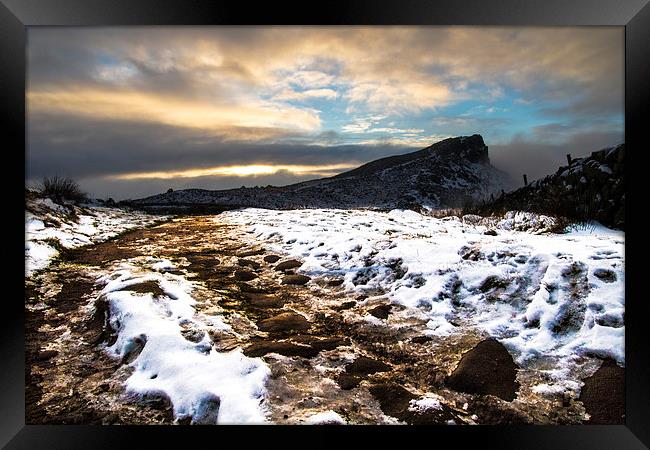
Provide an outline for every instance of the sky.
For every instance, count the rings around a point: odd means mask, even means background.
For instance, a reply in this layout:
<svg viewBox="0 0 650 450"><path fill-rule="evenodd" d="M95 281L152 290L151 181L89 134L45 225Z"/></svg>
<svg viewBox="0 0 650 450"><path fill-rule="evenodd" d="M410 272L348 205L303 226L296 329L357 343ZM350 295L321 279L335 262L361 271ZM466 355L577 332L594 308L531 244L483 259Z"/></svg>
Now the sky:
<svg viewBox="0 0 650 450"><path fill-rule="evenodd" d="M207 27L29 27L27 50L27 185L34 185L45 176L70 176L94 198L134 199L172 189L194 188L223 189L244 186L281 185L340 173L377 158L421 149L447 137L481 134L486 142L492 164L519 179L524 172L530 181L553 172L566 161L566 152L577 158L624 141L624 27L463 27L419 26L397 27L274 27L213 26Z"/></svg>

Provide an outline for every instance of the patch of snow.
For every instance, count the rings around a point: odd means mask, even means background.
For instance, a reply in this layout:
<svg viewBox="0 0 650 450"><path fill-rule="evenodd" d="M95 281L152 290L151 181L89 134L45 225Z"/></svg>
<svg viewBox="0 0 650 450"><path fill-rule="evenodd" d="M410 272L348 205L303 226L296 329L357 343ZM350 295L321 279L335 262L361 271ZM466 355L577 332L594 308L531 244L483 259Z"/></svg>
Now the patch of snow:
<svg viewBox="0 0 650 450"><path fill-rule="evenodd" d="M305 424L315 425L320 424L338 424L345 425L347 422L340 415L333 411L329 410L330 411L321 412L314 415L305 420Z"/></svg>
<svg viewBox="0 0 650 450"><path fill-rule="evenodd" d="M240 348L221 353L213 350L209 335L210 329L230 329L221 319L197 313L194 307L196 302L191 296L193 285L181 276L153 271L153 265L164 263L164 260L152 261L148 259L144 268L126 262L114 272L97 280L105 286L101 293L109 303L111 327L117 331L117 341L105 350L119 359L133 351L135 341L144 341L144 348L130 364L134 371L124 384L128 393L143 396L161 393L169 398L176 418L191 417L193 421L205 423L264 423L266 412L262 405L266 395L265 382L270 373L268 366L259 358L247 358ZM166 294L163 298L122 290L130 285L141 283L154 280ZM200 341L193 342L185 338L182 333L185 328L204 334Z"/></svg>
<svg viewBox="0 0 650 450"><path fill-rule="evenodd" d="M104 241L127 230L152 224L156 221L165 218L133 211L107 207L86 205L82 207L71 204L62 205L54 202L50 198L28 200L28 209L25 216L26 240L25 258L26 270L26 276L30 276L37 270L45 268L58 253L55 247L57 242L61 247L69 249Z"/></svg>
<svg viewBox="0 0 650 450"><path fill-rule="evenodd" d="M442 405L439 399L434 396L425 396L419 399L414 399L410 401L409 406L409 410L422 413L430 410L442 410Z"/></svg>

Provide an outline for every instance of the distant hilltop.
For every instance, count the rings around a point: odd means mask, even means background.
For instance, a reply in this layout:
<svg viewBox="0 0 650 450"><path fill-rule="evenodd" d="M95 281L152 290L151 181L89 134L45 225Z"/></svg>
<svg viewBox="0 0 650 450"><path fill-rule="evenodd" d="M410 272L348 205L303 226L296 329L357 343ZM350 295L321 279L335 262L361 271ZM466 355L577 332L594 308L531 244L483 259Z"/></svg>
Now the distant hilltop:
<svg viewBox="0 0 650 450"><path fill-rule="evenodd" d="M387 157L372 161L352 170L330 177L280 187L242 188L222 190L189 189L173 191L131 201L131 205L148 210L200 208L211 210L251 207L275 209L312 208L375 208L380 209L429 207L436 209L457 207L489 198L493 194L513 188L515 184L509 175L491 166L488 154L488 148L479 134L442 140L421 150L405 154Z"/></svg>

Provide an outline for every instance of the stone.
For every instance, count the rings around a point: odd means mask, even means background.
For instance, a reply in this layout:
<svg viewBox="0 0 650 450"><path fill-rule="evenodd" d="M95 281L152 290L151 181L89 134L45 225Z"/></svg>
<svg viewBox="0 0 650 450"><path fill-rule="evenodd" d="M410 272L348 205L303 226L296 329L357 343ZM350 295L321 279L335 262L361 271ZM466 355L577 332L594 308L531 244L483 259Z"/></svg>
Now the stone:
<svg viewBox="0 0 650 450"><path fill-rule="evenodd" d="M263 254L265 252L264 249L259 249L255 250L251 250L242 252L237 254L236 256L240 258L244 258Z"/></svg>
<svg viewBox="0 0 650 450"><path fill-rule="evenodd" d="M296 268L302 266L302 262L301 262L297 260L287 260L276 265L274 269L277 271L284 271Z"/></svg>
<svg viewBox="0 0 650 450"><path fill-rule="evenodd" d="M344 279L340 278L342 279L333 279L328 281L327 285L333 287L339 286L343 284L344 283Z"/></svg>
<svg viewBox="0 0 650 450"><path fill-rule="evenodd" d="M358 358L348 365L347 365L345 370L348 374L357 375L367 375L372 374L378 372L386 372L391 370L391 367L384 363L364 356L359 356Z"/></svg>
<svg viewBox="0 0 650 450"><path fill-rule="evenodd" d="M276 296L271 294L257 293L246 293L245 295L249 303L253 306L265 308L281 308L284 304L286 301Z"/></svg>
<svg viewBox="0 0 650 450"><path fill-rule="evenodd" d="M516 381L517 367L512 357L505 347L495 339L490 338L479 343L472 349L463 355L458 365L451 375L447 378L446 383L449 387L457 391L474 394L493 395L510 402L515 398L519 385Z"/></svg>
<svg viewBox="0 0 650 450"><path fill-rule="evenodd" d="M263 258L265 262L270 263L274 263L281 259L280 256L274 255L268 255Z"/></svg>
<svg viewBox="0 0 650 450"><path fill-rule="evenodd" d="M342 390L350 390L358 386L362 380L362 378L358 376L342 373L337 378L337 383Z"/></svg>
<svg viewBox="0 0 650 450"><path fill-rule="evenodd" d="M255 270L255 269L259 269L261 266L258 262L246 259L242 258L238 259L238 265L239 265L243 267L250 267Z"/></svg>
<svg viewBox="0 0 650 450"><path fill-rule="evenodd" d="M295 343L286 341L281 342L268 340L254 342L244 350L244 355L251 357L260 357L270 353L277 353L286 356L298 356L308 358L316 356L320 350L308 345Z"/></svg>
<svg viewBox="0 0 650 450"><path fill-rule="evenodd" d="M342 346L349 345L349 339L342 337L323 337L308 335L297 335L293 337L292 336L291 340L302 344L306 344L320 351L325 350L325 351L332 350L338 347Z"/></svg>
<svg viewBox="0 0 650 450"><path fill-rule="evenodd" d="M382 319L387 319L390 313L391 309L391 305L380 305L375 307L368 311L368 313L377 318Z"/></svg>
<svg viewBox="0 0 650 450"><path fill-rule="evenodd" d="M337 308L337 309L342 310L350 309L356 306L356 301L352 300L350 301L346 301L342 303Z"/></svg>
<svg viewBox="0 0 650 450"><path fill-rule="evenodd" d="M192 417L191 424L194 425L213 425L218 423L218 418L220 406L220 398L216 395L211 393L204 396L199 402Z"/></svg>
<svg viewBox="0 0 650 450"><path fill-rule="evenodd" d="M286 312L261 321L258 326L259 330L267 332L281 332L304 331L308 330L311 326L307 319L302 315L292 312Z"/></svg>
<svg viewBox="0 0 650 450"><path fill-rule="evenodd" d="M288 275L285 275L282 280L282 284L285 285L303 285L310 281L310 277L308 276L297 274L292 274Z"/></svg>
<svg viewBox="0 0 650 450"><path fill-rule="evenodd" d="M134 292L143 294L150 293L155 297L164 297L166 294L164 290L160 288L158 282L154 281L147 281L127 286L122 289L124 291Z"/></svg>
<svg viewBox="0 0 650 450"><path fill-rule="evenodd" d="M595 424L625 424L625 369L618 366L614 360L609 358L604 360L599 369L591 376L583 380L585 385L582 387L579 399L584 405L586 412L591 416L588 423Z"/></svg>
<svg viewBox="0 0 650 450"><path fill-rule="evenodd" d="M142 334L135 337L128 341L128 342L125 346L125 352L122 359L122 364L129 364L135 360L139 355L142 351L146 345L147 339L146 335Z"/></svg>
<svg viewBox="0 0 650 450"><path fill-rule="evenodd" d="M36 359L38 361L45 361L50 359L58 355L59 352L55 350L44 350L46 351L41 351L37 354Z"/></svg>
<svg viewBox="0 0 650 450"><path fill-rule="evenodd" d="M235 279L241 281L250 281L257 278L256 274L248 270L237 270L234 275Z"/></svg>
<svg viewBox="0 0 650 450"><path fill-rule="evenodd" d="M369 389L370 393L377 399L383 412L389 416L398 417L402 416L408 409L411 400L417 399L417 396L396 383L388 383L384 384L373 385Z"/></svg>
<svg viewBox="0 0 650 450"><path fill-rule="evenodd" d="M593 271L594 276L598 278L604 282L609 283L615 282L617 279L616 273L612 271L607 269L598 268Z"/></svg>

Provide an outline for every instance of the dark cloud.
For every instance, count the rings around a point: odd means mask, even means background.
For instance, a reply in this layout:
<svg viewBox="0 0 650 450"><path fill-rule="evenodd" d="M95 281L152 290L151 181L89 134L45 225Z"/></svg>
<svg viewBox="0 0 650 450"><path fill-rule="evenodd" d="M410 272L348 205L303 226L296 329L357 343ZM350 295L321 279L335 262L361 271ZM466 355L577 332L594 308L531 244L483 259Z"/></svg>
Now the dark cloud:
<svg viewBox="0 0 650 450"><path fill-rule="evenodd" d="M335 145L327 146L299 143L286 143L266 144L224 141L220 137L182 128L144 123L93 120L46 114L37 114L29 116L28 127L27 177L31 182L56 174L80 179L96 196L136 197L138 192L157 193L163 188L202 187L213 189L268 184L280 185L314 178L283 173L262 177L211 177L170 180L106 180L107 176L138 172L171 171L229 165L262 164L279 164L306 165L347 163L351 161L364 162L390 155L413 150L409 148L389 145ZM325 137L336 138L336 133L326 133Z"/></svg>
<svg viewBox="0 0 650 450"><path fill-rule="evenodd" d="M489 145L490 159L493 165L511 174L515 180L522 180L522 174L527 174L529 181L543 177L556 171L559 166L566 165L566 154L571 154L573 158L588 156L594 151L620 144L625 140L621 132L612 131L608 132L589 131L591 132L572 134L567 140L557 143L550 143L543 141L533 141L520 135L515 136L510 142L502 145Z"/></svg>

